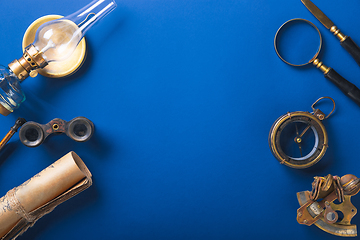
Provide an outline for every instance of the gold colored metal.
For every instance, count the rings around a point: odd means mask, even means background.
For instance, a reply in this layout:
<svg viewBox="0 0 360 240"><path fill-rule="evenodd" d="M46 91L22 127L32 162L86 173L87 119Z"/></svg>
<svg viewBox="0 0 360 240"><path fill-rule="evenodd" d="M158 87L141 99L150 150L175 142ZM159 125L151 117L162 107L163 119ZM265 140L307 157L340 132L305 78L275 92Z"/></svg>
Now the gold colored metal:
<svg viewBox="0 0 360 240"><path fill-rule="evenodd" d="M291 167L300 169L310 167L319 161L324 155L328 146L328 136L325 128L321 121L329 117L335 111L335 101L330 97L325 97L318 98L311 106L313 111L312 113L300 111L294 112L289 112L281 116L275 121L270 130L268 138L270 149L274 156L280 163ZM291 124L295 126L295 131L296 135L293 139L298 146L301 157L291 157L283 150L281 145L282 133L285 128ZM302 142L307 142L302 139L304 135L310 128L313 132L316 140L312 149L307 155L303 156ZM333 102L333 107L330 113L326 116L320 109L316 109L315 106L318 102L325 99L329 99ZM307 124L306 125L300 134L297 123ZM331 186L331 179L329 184L322 183L323 179L318 178L319 184L325 184L324 187ZM348 189L352 191L349 186Z"/></svg>
<svg viewBox="0 0 360 240"><path fill-rule="evenodd" d="M328 201L325 201L325 209L326 207L324 214L324 218L325 222L331 224L336 223L338 219L338 215L335 210L333 210Z"/></svg>
<svg viewBox="0 0 360 240"><path fill-rule="evenodd" d="M327 74L329 72L330 68L324 65L323 62L322 63L319 59L315 58L317 59L314 59L313 64L314 65L319 69L325 74Z"/></svg>
<svg viewBox="0 0 360 240"><path fill-rule="evenodd" d="M305 6L321 23L328 29L342 42L346 39L347 36L346 36L342 33L340 31L330 19L313 3L309 0L301 0L301 1Z"/></svg>
<svg viewBox="0 0 360 240"><path fill-rule="evenodd" d="M308 112L294 112L281 116L273 125L270 131L269 136L269 142L270 148L273 154L278 161L283 164L290 167L300 169L306 168L311 166L315 164L324 156L328 146L328 138L326 130L324 126L318 118ZM316 125L316 127L319 132L319 142L323 142L318 146L319 151L318 151L307 158L301 161L301 164L293 160L282 151L280 145L278 138L280 129L284 127L284 123L294 120L295 121L297 119L304 119L301 121L305 121L305 119L311 120L313 126ZM303 130L302 136L310 127L310 126ZM302 137L298 136L300 139ZM299 142L296 140L297 144Z"/></svg>
<svg viewBox="0 0 360 240"><path fill-rule="evenodd" d="M20 59L16 60L15 60L8 65L9 67L18 78L22 81L28 77L30 72L36 69L45 67L48 64L43 57L42 53L40 53L31 43L30 45L26 47L23 55Z"/></svg>
<svg viewBox="0 0 360 240"><path fill-rule="evenodd" d="M4 117L5 116L9 115L12 111L11 111L6 108L1 104L0 105L0 115L1 113Z"/></svg>
<svg viewBox="0 0 360 240"><path fill-rule="evenodd" d="M301 0L301 1L305 6L327 29L329 29L335 24L317 7L317 6L309 0Z"/></svg>
<svg viewBox="0 0 360 240"><path fill-rule="evenodd" d="M30 72L30 75L36 76L37 72L44 76L54 78L59 78L68 76L76 72L82 65L86 57L86 41L84 37L78 45L74 53L67 59L63 61L57 62L51 62L44 68L35 70L36 72ZM26 47L34 41L35 35L37 30L42 24L52 20L58 19L63 16L57 15L48 15L38 19L31 24L26 31L23 38L22 47L25 52Z"/></svg>
<svg viewBox="0 0 360 240"><path fill-rule="evenodd" d="M33 78L36 77L38 74L37 70L33 70L31 71L30 71L29 75L31 75L29 76Z"/></svg>
<svg viewBox="0 0 360 240"><path fill-rule="evenodd" d="M330 29L330 33L331 31L340 41L341 42L342 42L348 37L339 31L341 30L336 27L336 26L332 26Z"/></svg>
<svg viewBox="0 0 360 240"><path fill-rule="evenodd" d="M324 231L334 235L346 237L352 237L357 236L357 229L356 225L352 225L351 222L352 218L356 215L357 210L351 202L351 196L355 195L358 191L354 195L354 192L350 193L346 192L346 186L352 183L356 183L356 189L360 189L359 180L356 176L349 174L341 177L329 175L325 177L316 177L312 185L312 192L308 191L298 192L297 195L298 200L301 207L297 211L297 221L301 224L310 225L314 224ZM338 218L337 212L341 212L343 216L343 219ZM337 199L340 203L338 204L333 201Z"/></svg>
<svg viewBox="0 0 360 240"><path fill-rule="evenodd" d="M316 222L320 217L320 215L316 215L314 218L306 209L312 206L315 202L313 201L309 201L305 203L307 204L302 205L297 211L297 220L300 224L304 224L308 226L310 226Z"/></svg>
<svg viewBox="0 0 360 240"><path fill-rule="evenodd" d="M305 133L310 127L311 126L307 126L299 136L300 138L303 137L303 136Z"/></svg>
<svg viewBox="0 0 360 240"><path fill-rule="evenodd" d="M35 65L36 67L37 68L43 68L48 64L46 60L43 58L42 53L37 50L34 45L30 44L25 49L24 58L27 62L27 64L31 67L29 68L34 68Z"/></svg>
<svg viewBox="0 0 360 240"><path fill-rule="evenodd" d="M290 19L280 26L275 35L274 40L274 47L277 54L280 59L284 62L292 66L304 66L317 60L319 61L317 58L318 55L321 49L322 43L322 37L320 32L318 28L311 22L305 19L300 18L296 18L294 19ZM295 21L301 21L310 24L318 33L320 41L317 52L315 54L308 62L301 64L294 64L287 61L283 58L279 52L278 47L278 38L279 34L284 27L285 26L290 23L294 22Z"/></svg>
<svg viewBox="0 0 360 240"><path fill-rule="evenodd" d="M341 224L346 225L350 225L351 219L356 215L357 211L356 207L351 203L351 196L347 195L345 195L344 198L342 205L338 204L334 204L332 201L330 204L331 208L335 211L340 211L342 212L344 216L342 220L338 223Z"/></svg>
<svg viewBox="0 0 360 240"><path fill-rule="evenodd" d="M22 118L18 118L15 123L13 127L11 127L10 131L7 133L5 137L1 140L0 145L0 152L2 149L15 133L17 132L18 128L22 126L26 121L26 120Z"/></svg>
<svg viewBox="0 0 360 240"><path fill-rule="evenodd" d="M315 105L321 100L325 99L329 99L331 100L333 104L333 108L331 112L325 117L324 118L324 119L328 118L329 118L330 115L334 112L336 105L334 99L330 98L332 97L324 96L326 97L322 97L318 99L313 103L311 107L314 112L314 113L318 111L319 112L323 114L324 117L326 115L322 113L319 109L315 109ZM323 120L323 119L319 119L322 120Z"/></svg>
<svg viewBox="0 0 360 240"><path fill-rule="evenodd" d="M343 186L344 190L345 193L352 196L357 194L360 190L360 179L355 176L351 174L346 174L348 175L343 176L340 180L341 185Z"/></svg>
<svg viewBox="0 0 360 240"><path fill-rule="evenodd" d="M2 140L0 143L0 150L2 149L11 138L15 133L14 131L10 130Z"/></svg>
<svg viewBox="0 0 360 240"><path fill-rule="evenodd" d="M325 119L325 114L323 113L318 109L314 112L314 116L315 116L321 121Z"/></svg>
<svg viewBox="0 0 360 240"><path fill-rule="evenodd" d="M19 79L19 80L23 81L25 79L29 76L29 73L24 66L23 67L19 60L15 60L8 64L8 66L12 71ZM24 62L23 60L22 62Z"/></svg>

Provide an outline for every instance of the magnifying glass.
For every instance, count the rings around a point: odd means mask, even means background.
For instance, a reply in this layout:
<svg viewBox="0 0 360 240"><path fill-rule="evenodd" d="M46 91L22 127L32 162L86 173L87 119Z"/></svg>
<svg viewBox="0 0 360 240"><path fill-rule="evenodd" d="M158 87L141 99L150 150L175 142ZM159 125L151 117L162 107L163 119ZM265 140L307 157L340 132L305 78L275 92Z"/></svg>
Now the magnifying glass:
<svg viewBox="0 0 360 240"><path fill-rule="evenodd" d="M275 50L280 59L291 66L304 66L311 63L323 72L325 77L333 83L347 96L360 106L360 90L355 85L348 81L331 68L324 65L318 58L321 49L322 39L320 32L314 24L307 20L299 18L295 18L287 21L282 25L280 27L276 33L274 40L274 44ZM314 34L299 35L295 35L296 29L301 29L299 30ZM314 40L316 43L316 48L311 49L311 46L314 46ZM309 50L314 51L309 55ZM300 40L306 40L305 43ZM305 38L301 39L302 35ZM317 39L317 41L313 39Z"/></svg>

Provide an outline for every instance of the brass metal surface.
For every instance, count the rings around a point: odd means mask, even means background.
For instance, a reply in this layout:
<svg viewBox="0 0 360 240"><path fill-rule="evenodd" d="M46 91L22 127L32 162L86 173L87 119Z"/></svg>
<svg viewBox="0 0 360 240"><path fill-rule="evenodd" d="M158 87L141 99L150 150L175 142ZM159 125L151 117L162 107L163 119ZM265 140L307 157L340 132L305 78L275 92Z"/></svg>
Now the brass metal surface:
<svg viewBox="0 0 360 240"><path fill-rule="evenodd" d="M319 69L325 74L327 74L329 72L330 68L323 64L323 62L322 62L318 59L314 59L313 64L314 65Z"/></svg>
<svg viewBox="0 0 360 240"><path fill-rule="evenodd" d="M331 31L340 41L341 42L342 42L348 37L339 31L341 30L336 27L336 26L332 26L330 29L330 33Z"/></svg>
<svg viewBox="0 0 360 240"><path fill-rule="evenodd" d="M329 29L335 24L317 7L317 6L309 0L301 0L301 1L305 6L327 29Z"/></svg>
<svg viewBox="0 0 360 240"><path fill-rule="evenodd" d="M0 150L2 149L11 138L15 133L15 132L10 130L2 140L1 139L0 146Z"/></svg>
<svg viewBox="0 0 360 240"><path fill-rule="evenodd" d="M10 114L12 112L10 111L1 104L0 105L0 114L3 114L1 115L6 116Z"/></svg>
<svg viewBox="0 0 360 240"><path fill-rule="evenodd" d="M305 6L321 23L328 29L342 42L346 39L346 36L342 33L340 31L330 19L313 3L309 0L301 0L301 1Z"/></svg>
<svg viewBox="0 0 360 240"><path fill-rule="evenodd" d="M274 156L280 163L293 168L306 168L311 166L318 162L324 155L328 146L328 139L326 130L321 121L329 117L334 111L336 106L334 100L330 97L325 96L318 99L311 105L313 111L312 113L300 111L294 112L289 112L281 116L275 121L270 130L268 138L270 149ZM288 155L282 148L281 141L282 137L281 136L284 129L291 124L295 124L295 131L296 135L293 140L298 146L301 157L293 157ZM303 149L301 144L304 142L302 138L306 132L311 129L316 136L316 140L312 150L307 155L303 156ZM327 191L332 191L333 180L331 174L326 178L316 178L317 184L322 187L322 192ZM331 111L327 115L315 107L319 101L329 99L332 101L333 107ZM300 133L297 123L302 123L307 125ZM311 194L316 196L321 193L314 188L315 192ZM340 179L336 179L335 184L340 186ZM338 194L342 196L342 192Z"/></svg>
<svg viewBox="0 0 360 240"><path fill-rule="evenodd" d="M338 219L338 215L336 211L331 208L333 207L331 207L329 202L327 200L325 203L325 207L324 218L325 222L329 223L330 224L336 223Z"/></svg>
<svg viewBox="0 0 360 240"><path fill-rule="evenodd" d="M1 141L0 144L0 152L2 149L15 133L17 132L18 128L22 126L26 121L24 118L18 118L15 123L15 124L5 136Z"/></svg>
<svg viewBox="0 0 360 240"><path fill-rule="evenodd" d="M17 60L15 60L8 65L9 67L16 76L22 81L27 78L30 74L32 72L36 70L37 69L45 67L48 64L43 57L43 56L31 43L30 45L26 47L22 57Z"/></svg>
<svg viewBox="0 0 360 240"><path fill-rule="evenodd" d="M57 62L50 62L45 68L36 70L38 73L44 76L54 78L59 78L68 76L76 72L82 65L85 59L86 55L86 41L84 37L78 45L74 53L67 59L63 61ZM34 41L35 35L37 30L42 24L52 20L58 19L63 16L57 15L48 15L38 19L31 24L26 31L23 38L22 47L24 51L26 47ZM34 72L32 75L36 75Z"/></svg>
<svg viewBox="0 0 360 240"><path fill-rule="evenodd" d="M315 116L317 116L319 119L320 120L321 120L329 118L329 117L334 111L336 107L335 101L331 97L325 96L326 97L322 97L318 99L313 103L311 107L313 111ZM324 116L326 115L318 109L315 109L315 105L321 100L323 100L324 99L330 99L332 101L333 105L333 107L331 111L328 115ZM318 116L317 115L317 113L321 115L322 116L324 117L323 118L324 119L321 119L319 118L322 118L322 117Z"/></svg>
<svg viewBox="0 0 360 240"><path fill-rule="evenodd" d="M358 183L358 179L356 176L349 174L341 177L329 175L325 177L315 177L312 186L312 191L297 192L297 196L300 206L300 207L297 211L297 219L300 224L309 225L313 223L318 227L324 231L334 235L346 237L352 237L357 236L357 227L351 223L352 218L356 215L357 210L351 202L351 196L342 188L346 185L350 185L354 182ZM338 218L338 212L342 212L343 218ZM337 199L340 203L333 203Z"/></svg>
<svg viewBox="0 0 360 240"><path fill-rule="evenodd" d="M344 196L344 202L343 200L342 204L336 204L332 202L330 204L331 208L335 211L340 211L344 214L343 219L337 224L350 225L351 219L356 215L357 211L356 207L351 203L351 196L347 195Z"/></svg>
<svg viewBox="0 0 360 240"><path fill-rule="evenodd" d="M19 80L23 81L25 79L29 76L29 72L26 69L20 62L20 61L15 59L15 60L11 62L8 66L13 73L19 78ZM22 62L24 62L23 60Z"/></svg>
<svg viewBox="0 0 360 240"><path fill-rule="evenodd" d="M324 216L320 216L316 222L314 224L322 230L328 233L339 236L353 237L357 236L357 230L356 225L348 225L334 224L330 224L326 223L323 217ZM300 205L301 206L302 206L307 203L310 199L310 192L308 191L304 191L302 192L298 192L297 194L297 198ZM311 209L308 208L309 214L310 214L314 215L312 217L319 215L323 210L320 206L321 209L316 211L316 213Z"/></svg>
<svg viewBox="0 0 360 240"><path fill-rule="evenodd" d="M343 176L340 181L341 184L344 189L345 193L348 195L356 195L360 190L360 179L355 176L351 174L346 174L348 175Z"/></svg>
<svg viewBox="0 0 360 240"><path fill-rule="evenodd" d="M320 52L322 44L322 37L320 32L318 28L311 22L305 19L300 18L296 18L294 19L290 19L280 26L275 35L274 40L274 46L276 53L281 60L286 63L292 66L303 66L311 63L315 61L316 60L318 60L317 57ZM317 32L319 36L320 42L319 40L319 45L317 51L313 57L307 62L302 64L294 64L289 62L282 57L278 49L278 37L280 33L285 26L295 21L299 21L304 22L308 24L314 28Z"/></svg>
<svg viewBox="0 0 360 240"><path fill-rule="evenodd" d="M312 114L308 112L297 111L299 112L294 112L288 113L284 115L277 119L271 128L269 134L269 142L270 148L274 156L280 163L290 167L295 168L301 169L309 167L317 163L324 156L328 146L328 138L326 130L324 126L319 119ZM283 128L286 123L290 121L295 121L298 119L302 121L307 121L313 123L310 125L315 128L319 137L319 142L318 151L302 161L292 160L292 158L286 155L281 149L278 137L280 129ZM310 126L303 130L303 132L297 137L301 137L310 127ZM295 139L296 143L299 140Z"/></svg>
<svg viewBox="0 0 360 240"><path fill-rule="evenodd" d="M316 217L311 216L311 215L307 209L315 202L313 201L308 201L300 207L297 211L297 220L300 224L304 224L305 225L310 226L316 222L321 216L320 214L315 216Z"/></svg>
<svg viewBox="0 0 360 240"><path fill-rule="evenodd" d="M41 53L36 49L34 45L30 44L25 49L24 55L24 59L25 59L32 69L36 66L36 68L43 68L48 64Z"/></svg>

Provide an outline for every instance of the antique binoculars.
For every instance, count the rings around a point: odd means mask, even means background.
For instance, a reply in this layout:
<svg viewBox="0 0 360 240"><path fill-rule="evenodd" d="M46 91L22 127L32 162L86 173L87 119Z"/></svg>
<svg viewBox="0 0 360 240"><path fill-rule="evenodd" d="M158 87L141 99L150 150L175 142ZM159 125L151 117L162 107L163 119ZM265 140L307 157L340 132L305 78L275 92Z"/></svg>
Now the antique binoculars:
<svg viewBox="0 0 360 240"><path fill-rule="evenodd" d="M30 121L25 123L21 128L19 132L20 141L26 146L31 147L36 147L43 143L43 142L51 133L58 134L64 133L72 139L78 142L84 142L88 140L92 137L94 130L94 124L88 119L84 117L77 117L68 122L58 118L53 119L48 123L43 125L35 122Z"/></svg>

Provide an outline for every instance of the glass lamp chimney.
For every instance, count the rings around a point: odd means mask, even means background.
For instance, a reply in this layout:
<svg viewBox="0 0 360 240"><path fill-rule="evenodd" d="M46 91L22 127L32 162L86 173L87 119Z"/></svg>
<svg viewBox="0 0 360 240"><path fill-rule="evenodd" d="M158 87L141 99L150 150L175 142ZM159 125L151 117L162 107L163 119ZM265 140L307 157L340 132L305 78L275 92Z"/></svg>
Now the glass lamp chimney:
<svg viewBox="0 0 360 240"><path fill-rule="evenodd" d="M38 29L36 33L34 42L27 46L22 57L11 62L6 69L0 66L0 114L7 115L15 109L19 107L20 103L25 100L25 96L22 91L20 86L20 82L27 78L34 69L43 68L50 62L63 61L70 57L85 34L93 25L99 21L116 8L116 4L115 0L94 0L86 6L74 13L65 17L44 23Z"/></svg>
<svg viewBox="0 0 360 240"><path fill-rule="evenodd" d="M76 12L68 16L48 22L40 26L36 33L35 39L33 43L35 47L47 62L62 61L69 57L75 50L78 44L87 31L97 22L100 20L113 10L116 6L115 1L105 0L95 0L88 5Z"/></svg>

